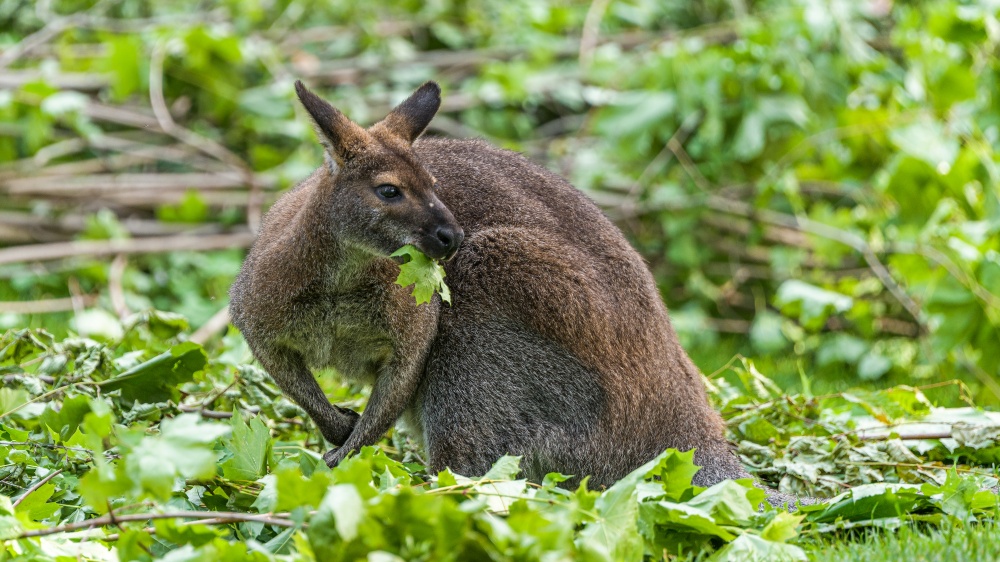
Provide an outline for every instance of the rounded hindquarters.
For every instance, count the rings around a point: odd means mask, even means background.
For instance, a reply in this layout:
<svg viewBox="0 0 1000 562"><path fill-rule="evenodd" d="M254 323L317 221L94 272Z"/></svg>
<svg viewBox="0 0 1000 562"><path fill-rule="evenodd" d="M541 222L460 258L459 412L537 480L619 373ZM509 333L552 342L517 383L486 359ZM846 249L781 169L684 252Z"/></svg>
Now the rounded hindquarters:
<svg viewBox="0 0 1000 562"><path fill-rule="evenodd" d="M447 468L467 476L483 475L502 455L522 456L521 466L527 478L539 482L549 471L577 475L594 473L592 447L604 407L603 395L595 375L562 348L520 327L492 321L462 323L460 311L452 311L442 325L426 365L425 376L415 404L433 469Z"/></svg>

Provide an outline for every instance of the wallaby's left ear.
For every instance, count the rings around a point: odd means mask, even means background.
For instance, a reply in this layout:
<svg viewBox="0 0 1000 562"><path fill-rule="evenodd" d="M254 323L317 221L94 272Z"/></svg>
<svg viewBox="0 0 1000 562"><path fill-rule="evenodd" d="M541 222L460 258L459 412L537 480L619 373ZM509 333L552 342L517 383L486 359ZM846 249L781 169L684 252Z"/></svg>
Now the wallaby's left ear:
<svg viewBox="0 0 1000 562"><path fill-rule="evenodd" d="M415 141L426 128L438 110L441 104L440 87L434 81L428 81L419 88L409 97L394 109L381 121L375 125L383 127L389 132L411 143Z"/></svg>

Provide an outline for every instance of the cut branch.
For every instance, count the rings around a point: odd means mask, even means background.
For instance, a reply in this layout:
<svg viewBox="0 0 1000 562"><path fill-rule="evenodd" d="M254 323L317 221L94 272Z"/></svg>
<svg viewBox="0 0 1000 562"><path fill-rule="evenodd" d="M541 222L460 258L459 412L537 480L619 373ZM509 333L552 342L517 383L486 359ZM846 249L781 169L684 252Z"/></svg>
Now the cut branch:
<svg viewBox="0 0 1000 562"><path fill-rule="evenodd" d="M18 539L38 537L83 530L129 522L142 522L159 519L185 519L206 520L212 524L242 522L255 522L284 527L295 527L300 525L289 518L289 513L263 514L254 514L234 512L193 511L183 512L149 513L144 514L106 515L92 519L43 529L30 530L18 535Z"/></svg>
<svg viewBox="0 0 1000 562"><path fill-rule="evenodd" d="M202 236L176 236L100 241L79 241L21 246L0 249L0 265L15 263L44 261L78 257L100 258L120 254L135 254L158 253L178 251L201 251L249 247L255 236L247 231L237 233Z"/></svg>

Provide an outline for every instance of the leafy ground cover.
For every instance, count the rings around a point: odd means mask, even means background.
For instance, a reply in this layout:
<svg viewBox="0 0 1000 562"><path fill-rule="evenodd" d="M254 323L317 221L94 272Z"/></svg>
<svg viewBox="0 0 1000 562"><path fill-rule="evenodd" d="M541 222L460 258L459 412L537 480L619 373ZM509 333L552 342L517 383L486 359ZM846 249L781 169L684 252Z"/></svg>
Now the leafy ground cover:
<svg viewBox="0 0 1000 562"><path fill-rule="evenodd" d="M793 512L761 506L765 493L750 482L728 481L706 489L692 486L692 452L667 451L607 490L559 488L566 476L551 474L540 484L518 479L518 458L505 456L482 478L426 471L416 446L401 432L330 470L322 463L323 441L299 408L280 396L268 377L251 363L242 338L233 333L209 350L187 340L187 321L173 313L149 312L127 318L120 337L102 340L80 337L57 339L42 330L11 330L0 339L0 448L5 460L0 472L0 537L9 560L108 559L131 560L634 560L680 556L732 560L773 559L803 560L844 540L883 541L885 553L900 547L877 531L912 525L951 537L948 547L958 552L982 538L957 538L955 528L977 523L989 529L1000 507L992 465L1000 454L1000 426L992 414L972 407L936 408L926 394L938 390L908 387L820 396L784 394L749 361L736 358L726 372L705 380L724 414L740 455L762 481L790 493L831 498ZM359 406L364 396L326 381L333 400ZM853 547L840 545L836 551L852 557Z"/></svg>

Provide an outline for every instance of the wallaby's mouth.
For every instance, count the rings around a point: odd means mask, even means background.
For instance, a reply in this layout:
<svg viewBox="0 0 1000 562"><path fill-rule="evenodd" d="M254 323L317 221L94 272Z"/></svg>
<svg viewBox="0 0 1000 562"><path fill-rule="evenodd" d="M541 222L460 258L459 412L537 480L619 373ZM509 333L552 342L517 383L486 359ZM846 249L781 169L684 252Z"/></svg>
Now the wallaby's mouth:
<svg viewBox="0 0 1000 562"><path fill-rule="evenodd" d="M435 227L433 233L422 236L416 246L426 255L431 258L443 261L447 261L454 257L464 239L464 231L460 227L444 226Z"/></svg>

